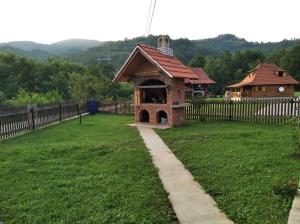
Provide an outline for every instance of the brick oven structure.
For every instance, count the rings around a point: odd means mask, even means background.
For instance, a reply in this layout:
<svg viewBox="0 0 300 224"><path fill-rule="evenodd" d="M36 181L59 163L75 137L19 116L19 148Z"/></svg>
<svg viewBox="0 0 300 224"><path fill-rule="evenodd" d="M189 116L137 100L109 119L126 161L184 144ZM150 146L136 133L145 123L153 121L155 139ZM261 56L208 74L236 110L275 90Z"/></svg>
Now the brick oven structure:
<svg viewBox="0 0 300 224"><path fill-rule="evenodd" d="M137 45L125 63L115 77L113 81L116 82L133 82L134 88L135 121L138 123L140 122L152 124L163 124L171 126L179 125L184 123L184 107L186 106L185 99L185 79L197 79L196 74L177 59L173 54L173 50L169 46L170 41L169 36L165 35L158 36L158 48L150 47L146 45Z"/></svg>

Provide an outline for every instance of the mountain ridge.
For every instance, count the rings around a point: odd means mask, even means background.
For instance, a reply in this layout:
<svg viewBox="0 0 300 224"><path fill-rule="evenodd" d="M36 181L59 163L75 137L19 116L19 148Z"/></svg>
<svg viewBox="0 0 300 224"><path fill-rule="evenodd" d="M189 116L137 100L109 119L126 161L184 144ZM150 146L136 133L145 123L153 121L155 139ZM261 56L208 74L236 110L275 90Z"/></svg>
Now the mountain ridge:
<svg viewBox="0 0 300 224"><path fill-rule="evenodd" d="M247 50L259 50L266 54L267 54L277 49L293 47L300 39L292 40L284 40L280 42L271 42L267 43L249 42L232 34L223 34L214 38L210 38L197 40L190 40L186 38L173 39L170 44L174 51L175 56L179 58L183 63L187 64L190 59L197 53L204 56L213 55L217 55L226 50L233 52ZM121 66L130 53L138 43L145 44L156 47L156 36L151 35L147 37L139 37L131 39L127 39L122 41L112 41L106 42L99 46L91 48L83 52L71 56L71 60L88 64L96 63L98 57L107 56L112 57L112 63L117 69Z"/></svg>
<svg viewBox="0 0 300 224"><path fill-rule="evenodd" d="M45 60L50 57L61 57L87 64L98 63L102 57L108 57L112 59L112 63L118 68L136 45L136 44L141 43L156 47L156 36L150 35L147 37L138 37L130 39L126 39L117 41L101 41L76 38L63 40L50 44L43 44L30 41L15 41L4 43L0 43L0 51L9 51L34 58L34 59ZM176 56L185 63L193 57L197 53L204 55L216 55L226 50L233 52L249 49L256 50L260 50L265 53L269 53L275 49L288 48L294 46L300 39L284 40L277 42L255 42L247 41L246 39L238 37L233 34L222 34L215 37L202 39L190 40L186 38L172 39L171 46L174 50Z"/></svg>
<svg viewBox="0 0 300 224"><path fill-rule="evenodd" d="M2 43L0 43L0 51L6 51L9 47L11 51L18 54L22 50L24 55L30 56L35 59L44 59L48 57L55 56L60 56L64 57L84 51L92 47L98 46L102 44L103 42L96 40L81 39L77 38L68 39L52 43L53 44L44 44L32 41L13 41ZM39 51L40 53L38 57L37 55L33 53Z"/></svg>

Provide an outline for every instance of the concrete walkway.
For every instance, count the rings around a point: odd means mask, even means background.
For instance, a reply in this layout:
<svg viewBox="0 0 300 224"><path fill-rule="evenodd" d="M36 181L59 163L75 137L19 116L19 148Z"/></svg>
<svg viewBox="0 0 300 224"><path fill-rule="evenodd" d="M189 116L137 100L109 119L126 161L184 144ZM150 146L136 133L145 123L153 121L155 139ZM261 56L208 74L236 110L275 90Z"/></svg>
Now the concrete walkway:
<svg viewBox="0 0 300 224"><path fill-rule="evenodd" d="M153 162L159 171L159 176L165 189L169 195L169 199L180 223L185 224L233 224L233 222L228 219L225 214L218 209L215 202L201 187L198 182L194 181L194 178L191 174L176 157L158 135L154 131L153 129L145 127L137 127L143 139L152 156Z"/></svg>
<svg viewBox="0 0 300 224"><path fill-rule="evenodd" d="M298 192L294 199L291 210L290 211L288 222L288 224L299 224L300 222L300 191L298 191Z"/></svg>

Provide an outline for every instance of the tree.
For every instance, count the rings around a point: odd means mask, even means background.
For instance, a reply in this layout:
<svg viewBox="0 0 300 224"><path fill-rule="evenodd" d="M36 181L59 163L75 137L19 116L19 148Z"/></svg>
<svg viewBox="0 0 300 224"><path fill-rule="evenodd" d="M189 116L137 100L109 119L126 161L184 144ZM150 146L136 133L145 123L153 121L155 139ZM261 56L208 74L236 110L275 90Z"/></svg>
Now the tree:
<svg viewBox="0 0 300 224"><path fill-rule="evenodd" d="M286 54L282 59L281 62L281 66L287 70L295 79L300 80L300 43L294 47L288 50Z"/></svg>
<svg viewBox="0 0 300 224"><path fill-rule="evenodd" d="M88 97L88 81L86 76L79 73L73 72L69 74L69 91L72 98L73 99L80 105L82 105L87 101Z"/></svg>
<svg viewBox="0 0 300 224"><path fill-rule="evenodd" d="M205 57L198 54L195 54L191 60L189 61L188 66L191 67L199 67L203 68L205 65Z"/></svg>
<svg viewBox="0 0 300 224"><path fill-rule="evenodd" d="M0 90L0 105L3 104L4 104L5 100L5 96L3 91Z"/></svg>
<svg viewBox="0 0 300 224"><path fill-rule="evenodd" d="M238 82L245 77L246 73L250 70L254 68L260 63L264 62L265 58L265 56L261 51L257 50L246 50L244 51L240 51L236 52L233 56L233 61L232 68L234 72L233 82Z"/></svg>
<svg viewBox="0 0 300 224"><path fill-rule="evenodd" d="M42 104L57 103L62 101L62 98L57 91L52 91L45 94L41 93L34 92L30 92L24 89L19 89L17 96L9 100L7 100L7 103L13 105L19 105L38 104Z"/></svg>
<svg viewBox="0 0 300 224"><path fill-rule="evenodd" d="M234 78L234 72L232 64L232 54L228 51L223 51L225 52L221 55L215 58L209 57L207 63L205 67L205 70L211 77L216 83L211 88L212 91L217 94L223 94L225 90L227 85L231 83Z"/></svg>
<svg viewBox="0 0 300 224"><path fill-rule="evenodd" d="M272 53L267 56L266 61L266 62L273 63L280 66L282 65L282 61L284 57L285 57L287 53L287 49L279 49L272 52Z"/></svg>

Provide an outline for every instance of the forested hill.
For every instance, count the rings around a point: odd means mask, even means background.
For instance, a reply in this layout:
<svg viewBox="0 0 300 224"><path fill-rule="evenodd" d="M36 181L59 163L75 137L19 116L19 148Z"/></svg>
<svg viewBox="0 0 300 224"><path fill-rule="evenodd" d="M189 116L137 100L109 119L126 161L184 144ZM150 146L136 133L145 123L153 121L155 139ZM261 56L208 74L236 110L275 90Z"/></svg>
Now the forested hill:
<svg viewBox="0 0 300 224"><path fill-rule="evenodd" d="M50 44L42 44L29 41L17 41L5 43L0 43L0 52L9 51L21 55L28 56L34 59L45 60L50 57L60 57L69 59L86 64L95 64L106 58L111 58L115 68L119 68L132 50L138 43L144 43L152 46L156 46L156 37L151 35L148 37L139 37L131 39L126 39L122 41L115 41L101 42L96 40L74 39L70 39ZM186 63L197 53L204 56L209 55L217 55L226 50L233 52L249 49L256 49L260 50L264 53L269 53L277 49L293 47L298 40L284 40L280 42L261 43L255 42L249 42L243 38L239 38L231 34L225 34L212 38L196 40L182 39L175 39L171 41L171 46L174 50L176 56L185 63Z"/></svg>
<svg viewBox="0 0 300 224"><path fill-rule="evenodd" d="M283 40L279 42L269 42L265 43L261 42L249 42L243 38L239 38L234 35L230 34L224 34L218 36L214 38L203 39L193 41L196 43L197 47L203 48L204 47L211 49L212 51L217 53L226 50L233 52L249 49L256 49L260 50L264 53L270 53L274 50L282 48L286 48L291 47L295 45L295 43L299 41L299 39L289 40Z"/></svg>
<svg viewBox="0 0 300 224"><path fill-rule="evenodd" d="M69 39L61 41L51 44L43 44L30 41L13 41L5 43L0 43L0 51L5 52L9 51L21 55L28 56L32 58L40 60L44 60L50 57L69 57L74 54L77 54L90 48L101 45L103 42L95 40L75 39Z"/></svg>
<svg viewBox="0 0 300 224"><path fill-rule="evenodd" d="M217 55L221 53L225 50L229 50L230 52L234 52L249 49L256 49L261 51L264 53L269 53L276 49L287 48L294 46L298 40L284 40L280 42L261 43L255 42L249 42L244 39L235 36L231 34L225 34L212 38L199 40L179 39L172 40L171 46L174 50L175 55L186 64L196 53L204 56L209 55ZM139 37L132 39L127 39L123 41L116 41L106 42L99 46L87 50L78 54L73 55L71 58L75 61L87 64L93 64L106 57L110 57L114 66L118 69L128 56L137 43L144 43L152 46L156 46L156 37L151 35L148 37Z"/></svg>
<svg viewBox="0 0 300 224"><path fill-rule="evenodd" d="M146 44L152 46L156 46L156 37L151 35L147 38L143 37L139 37L132 39L128 39L121 41L114 41L106 42L100 46L93 48L81 53L71 57L72 60L86 64L92 64L96 63L100 61L104 58L111 58L111 61L115 68L119 68L123 64L125 60L129 55L131 51L135 48L137 44ZM194 41L191 41L187 39L179 39L171 41L171 46L174 50L176 56L181 59L186 64L196 53L200 53L202 55L207 55L212 53L210 50L204 47L202 48L197 47Z"/></svg>

